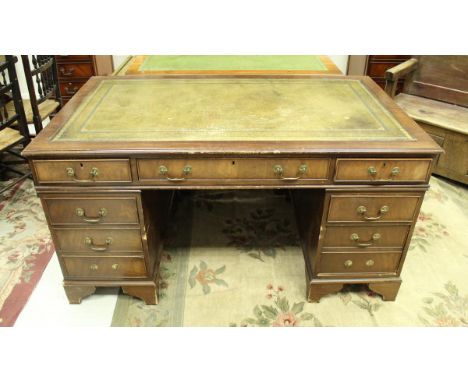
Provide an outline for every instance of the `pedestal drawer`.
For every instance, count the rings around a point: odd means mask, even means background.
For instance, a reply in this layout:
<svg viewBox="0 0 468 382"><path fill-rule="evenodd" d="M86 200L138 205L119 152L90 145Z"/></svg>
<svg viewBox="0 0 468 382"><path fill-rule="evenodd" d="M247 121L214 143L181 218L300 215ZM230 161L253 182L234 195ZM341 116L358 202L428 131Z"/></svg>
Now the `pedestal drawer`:
<svg viewBox="0 0 468 382"><path fill-rule="evenodd" d="M253 158L249 159L239 158L224 159L220 158L192 159L138 159L137 164L139 181L151 181L155 180L166 182L179 183L210 179L231 180L241 179L248 180L271 180L281 182L296 182L323 181L328 179L330 159L284 158Z"/></svg>
<svg viewBox="0 0 468 382"><path fill-rule="evenodd" d="M57 251L64 252L83 252L91 254L105 254L111 252L140 252L143 250L141 233L139 228L114 228L110 229L94 228L57 228L53 229L54 241Z"/></svg>
<svg viewBox="0 0 468 382"><path fill-rule="evenodd" d="M110 182L131 182L131 171L128 159L117 159L113 160L34 160L33 163L38 183L70 183L74 185L89 185Z"/></svg>
<svg viewBox="0 0 468 382"><path fill-rule="evenodd" d="M339 158L336 163L335 182L364 182L368 183L387 182L397 183L402 182L427 182L429 175L429 170L431 165L432 159L416 159L412 158L392 159L359 159Z"/></svg>
<svg viewBox="0 0 468 382"><path fill-rule="evenodd" d="M101 278L110 279L133 278L140 278L147 277L147 273L144 258L140 257L97 257L63 256L62 261L64 269L64 276L72 278L85 278L92 279Z"/></svg>
<svg viewBox="0 0 468 382"><path fill-rule="evenodd" d="M402 248L406 241L410 227L409 225L391 226L374 225L372 226L327 226L323 241L323 247L344 247L360 249L367 248L391 247Z"/></svg>
<svg viewBox="0 0 468 382"><path fill-rule="evenodd" d="M382 222L411 222L415 220L419 204L423 196L423 193L415 193L406 195L384 194L343 194L332 194L330 198L329 213L328 211L327 222L373 222L377 221Z"/></svg>
<svg viewBox="0 0 468 382"><path fill-rule="evenodd" d="M77 224L82 225L111 224L138 224L139 220L137 202L137 196L123 196L113 197L111 193L109 196L98 195L89 195L85 196L75 195L66 195L42 194L41 197L45 210L49 218L50 224L55 225Z"/></svg>
<svg viewBox="0 0 468 382"><path fill-rule="evenodd" d="M401 256L401 252L329 252L329 253L321 253L316 274L320 275L323 274L333 274L344 273L348 274L365 273L389 273L396 274Z"/></svg>

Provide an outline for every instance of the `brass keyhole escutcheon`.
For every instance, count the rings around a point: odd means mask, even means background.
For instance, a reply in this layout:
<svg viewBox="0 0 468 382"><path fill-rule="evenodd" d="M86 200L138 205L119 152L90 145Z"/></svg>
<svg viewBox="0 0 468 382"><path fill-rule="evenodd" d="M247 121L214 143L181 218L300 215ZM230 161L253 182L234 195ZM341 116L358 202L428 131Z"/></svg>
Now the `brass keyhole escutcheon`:
<svg viewBox="0 0 468 382"><path fill-rule="evenodd" d="M344 262L344 266L347 268L350 268L353 264L352 260L347 260Z"/></svg>
<svg viewBox="0 0 468 382"><path fill-rule="evenodd" d="M366 266L370 267L374 265L374 260L370 259L368 260L367 260L365 264L366 264Z"/></svg>
<svg viewBox="0 0 468 382"><path fill-rule="evenodd" d="M90 265L89 269L95 271L93 270L98 270L98 266L97 264L94 264Z"/></svg>
<svg viewBox="0 0 468 382"><path fill-rule="evenodd" d="M113 270L117 270L119 268L119 264L115 263L117 264L114 264L111 266Z"/></svg>

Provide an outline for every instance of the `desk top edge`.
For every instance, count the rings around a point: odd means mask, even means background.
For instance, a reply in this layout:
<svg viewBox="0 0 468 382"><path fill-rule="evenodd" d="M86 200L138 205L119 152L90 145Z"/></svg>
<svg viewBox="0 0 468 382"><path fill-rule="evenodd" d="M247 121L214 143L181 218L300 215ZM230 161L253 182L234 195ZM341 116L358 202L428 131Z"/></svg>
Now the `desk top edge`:
<svg viewBox="0 0 468 382"><path fill-rule="evenodd" d="M441 148L376 84L367 76L312 75L156 75L150 76L127 76L118 77L119 81L138 81L148 79L175 79L225 78L234 79L239 78L312 79L323 78L338 79L359 80L369 91L398 121L415 140L409 141L293 141L288 142L284 141L221 142L211 141L160 142L156 145L152 142L125 142L125 146L120 142L55 142L50 140L63 126L70 118L79 106L82 100L95 89L101 81L112 79L117 77L99 76L92 77L64 107L51 122L28 146L22 153L28 158L39 157L68 157L91 156L103 157L133 155L168 155L172 154L181 155L237 155L277 155L286 154L290 155L361 154L378 154L393 153L399 155L407 155L420 154L426 156L432 156L442 152Z"/></svg>

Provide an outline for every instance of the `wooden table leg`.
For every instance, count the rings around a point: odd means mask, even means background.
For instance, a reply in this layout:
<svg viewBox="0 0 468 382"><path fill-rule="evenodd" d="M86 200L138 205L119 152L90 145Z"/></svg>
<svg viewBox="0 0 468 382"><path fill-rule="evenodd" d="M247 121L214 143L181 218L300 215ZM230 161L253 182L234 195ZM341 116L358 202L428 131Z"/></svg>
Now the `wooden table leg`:
<svg viewBox="0 0 468 382"><path fill-rule="evenodd" d="M84 298L94 293L95 293L96 289L95 286L81 285L66 285L65 283L64 287L66 294L70 304L80 304L83 298Z"/></svg>
<svg viewBox="0 0 468 382"><path fill-rule="evenodd" d="M343 287L343 283L309 283L308 302L319 302L320 299L326 295L336 293L340 291Z"/></svg>
<svg viewBox="0 0 468 382"><path fill-rule="evenodd" d="M384 301L395 301L397 295L401 284L401 279L400 281L382 282L369 283L369 289L381 295Z"/></svg>
<svg viewBox="0 0 468 382"><path fill-rule="evenodd" d="M155 285L151 285L147 286L122 286L122 289L125 294L133 296L141 299L148 305L156 305L158 302L157 293L157 289Z"/></svg>

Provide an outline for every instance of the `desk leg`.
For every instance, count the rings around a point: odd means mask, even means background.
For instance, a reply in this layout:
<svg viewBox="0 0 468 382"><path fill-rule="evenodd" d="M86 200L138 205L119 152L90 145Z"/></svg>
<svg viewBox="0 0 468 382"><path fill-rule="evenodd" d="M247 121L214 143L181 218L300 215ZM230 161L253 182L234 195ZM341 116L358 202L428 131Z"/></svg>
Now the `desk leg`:
<svg viewBox="0 0 468 382"><path fill-rule="evenodd" d="M312 282L309 284L308 297L308 302L318 302L323 297L329 294L333 294L338 292L342 289L344 284L340 282L336 283L316 283Z"/></svg>
<svg viewBox="0 0 468 382"><path fill-rule="evenodd" d="M158 304L157 289L155 285L153 286L122 286L122 289L125 294L142 299L146 305L154 305Z"/></svg>
<svg viewBox="0 0 468 382"><path fill-rule="evenodd" d="M95 286L85 285L68 285L64 282L64 288L68 299L70 304L80 304L83 298L84 298L92 294L96 291L96 287Z"/></svg>
<svg viewBox="0 0 468 382"><path fill-rule="evenodd" d="M384 301L395 301L397 295L401 284L401 280L393 281L369 283L369 289L381 295Z"/></svg>

